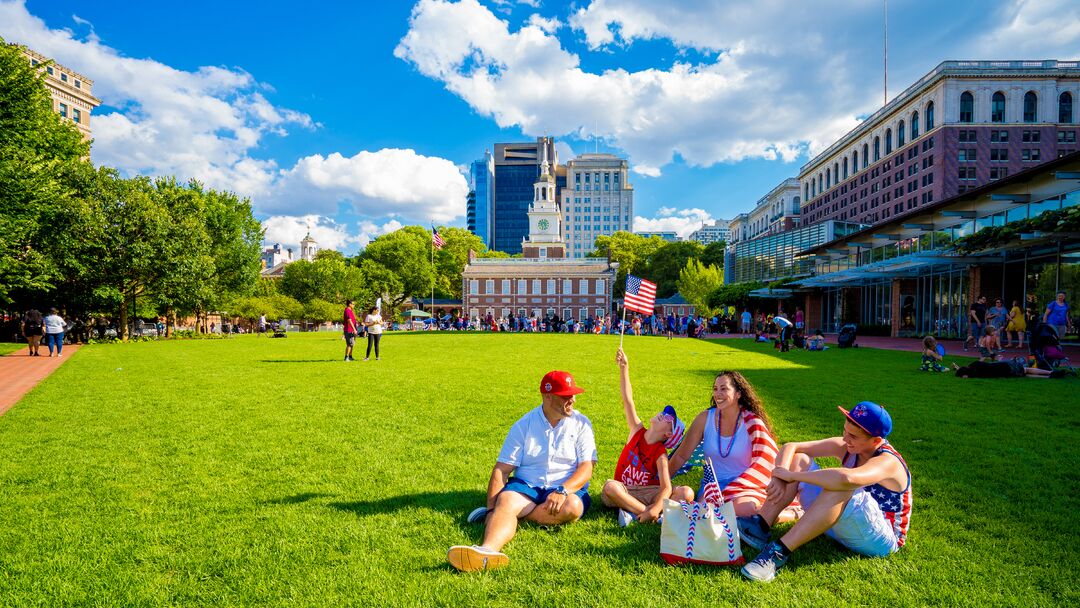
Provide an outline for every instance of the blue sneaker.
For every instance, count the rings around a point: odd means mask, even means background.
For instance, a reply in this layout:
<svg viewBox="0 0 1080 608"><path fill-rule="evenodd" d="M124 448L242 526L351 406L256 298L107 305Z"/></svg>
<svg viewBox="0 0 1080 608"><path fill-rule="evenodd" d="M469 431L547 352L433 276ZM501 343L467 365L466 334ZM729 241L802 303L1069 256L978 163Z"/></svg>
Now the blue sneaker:
<svg viewBox="0 0 1080 608"><path fill-rule="evenodd" d="M778 541L768 543L754 560L744 566L740 571L745 578L759 582L771 582L776 576L777 571L786 563L790 555L784 557Z"/></svg>
<svg viewBox="0 0 1080 608"><path fill-rule="evenodd" d="M484 520L489 512L489 509L485 507L480 507L473 510L467 517L468 523L478 523L484 521Z"/></svg>
<svg viewBox="0 0 1080 608"><path fill-rule="evenodd" d="M769 533L765 528L759 515L755 515L751 517L737 517L737 524L742 541L753 548L760 551L770 540Z"/></svg>

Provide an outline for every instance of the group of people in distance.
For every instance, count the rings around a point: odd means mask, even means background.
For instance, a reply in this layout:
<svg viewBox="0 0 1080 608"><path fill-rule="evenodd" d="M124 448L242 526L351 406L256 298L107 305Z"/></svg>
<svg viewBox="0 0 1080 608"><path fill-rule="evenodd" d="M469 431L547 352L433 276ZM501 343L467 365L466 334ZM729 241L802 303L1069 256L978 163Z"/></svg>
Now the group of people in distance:
<svg viewBox="0 0 1080 608"><path fill-rule="evenodd" d="M733 503L742 540L761 553L741 569L743 577L760 582L770 582L794 550L816 537L825 534L851 550L867 556L886 556L905 545L912 502L911 476L901 455L886 441L893 425L888 411L873 402L862 402L845 411L842 435L817 441L789 443L778 449L766 409L748 380L736 371L721 371L714 380L710 403L687 427L670 404L664 407L646 423L638 416L630 378L630 362L621 348L616 354L628 437L615 466L614 475L604 485L600 495L604 505L617 510L616 519L621 526L660 521L665 499L692 501L702 490L674 484L673 478L699 445L712 463L724 500ZM541 405L525 414L511 427L489 478L486 504L469 513L468 522L485 524L481 544L451 546L447 558L458 571L470 572L507 566L510 558L501 550L513 537L522 519L544 526L566 524L581 518L592 505L588 490L598 459L591 420L574 408L582 390L567 371L551 371L540 381ZM824 457L840 459L842 467L821 469L813 459ZM780 538L772 538L772 525L796 521Z"/></svg>
<svg viewBox="0 0 1080 608"><path fill-rule="evenodd" d="M67 324L56 308L51 308L48 315L42 315L37 309L28 310L23 317L20 329L28 344L29 356L40 356L40 343L45 342L49 357L53 357L55 352L56 357L62 357L62 353L64 341L64 335L67 328Z"/></svg>
<svg viewBox="0 0 1080 608"><path fill-rule="evenodd" d="M358 320L353 309L354 300L347 300L345 309L343 313L343 327L345 346L344 361L349 362L354 361L352 354L357 336L362 332L367 334L367 349L363 361L369 361L373 348L376 361L380 360L380 343L383 330L383 321L378 307L373 305L365 316L362 325Z"/></svg>

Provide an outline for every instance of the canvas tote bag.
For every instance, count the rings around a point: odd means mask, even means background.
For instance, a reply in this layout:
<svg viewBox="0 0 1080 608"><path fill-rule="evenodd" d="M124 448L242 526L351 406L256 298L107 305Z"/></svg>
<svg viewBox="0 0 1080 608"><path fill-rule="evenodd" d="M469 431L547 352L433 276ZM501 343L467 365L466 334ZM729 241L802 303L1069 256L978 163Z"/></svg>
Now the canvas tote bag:
<svg viewBox="0 0 1080 608"><path fill-rule="evenodd" d="M693 502L679 502L668 499L664 503L660 556L670 565L681 565L689 563L723 566L740 565L744 563L733 504L727 501L719 505Z"/></svg>

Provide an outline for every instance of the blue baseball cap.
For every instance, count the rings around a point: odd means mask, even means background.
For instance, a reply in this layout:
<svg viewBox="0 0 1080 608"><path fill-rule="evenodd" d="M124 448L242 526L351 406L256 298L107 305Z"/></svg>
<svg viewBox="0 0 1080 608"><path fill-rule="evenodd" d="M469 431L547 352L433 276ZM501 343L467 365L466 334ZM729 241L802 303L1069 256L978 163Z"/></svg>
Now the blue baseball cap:
<svg viewBox="0 0 1080 608"><path fill-rule="evenodd" d="M864 401L859 403L849 411L839 406L837 407L849 420L872 436L882 438L886 438L892 429L892 422L891 417L884 407L873 402Z"/></svg>
<svg viewBox="0 0 1080 608"><path fill-rule="evenodd" d="M665 442L665 448L670 450L676 448L682 441L685 431L685 424L677 416L675 408L671 405L666 405L661 414L670 417L672 421L672 435Z"/></svg>

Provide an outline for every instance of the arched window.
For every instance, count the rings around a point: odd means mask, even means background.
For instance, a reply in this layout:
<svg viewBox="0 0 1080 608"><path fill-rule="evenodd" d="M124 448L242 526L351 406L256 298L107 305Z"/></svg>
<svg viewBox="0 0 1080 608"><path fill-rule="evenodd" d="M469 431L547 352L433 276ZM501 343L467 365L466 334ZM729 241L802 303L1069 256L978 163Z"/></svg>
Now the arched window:
<svg viewBox="0 0 1080 608"><path fill-rule="evenodd" d="M859 155L858 150L854 150L852 156L852 173L854 174L858 172L859 168Z"/></svg>
<svg viewBox="0 0 1080 608"><path fill-rule="evenodd" d="M911 137L914 141L919 135L919 115L918 111L914 111L912 115L911 122Z"/></svg>
<svg viewBox="0 0 1080 608"><path fill-rule="evenodd" d="M885 153L888 154L892 152L892 133L891 129L886 129L885 134Z"/></svg>
<svg viewBox="0 0 1080 608"><path fill-rule="evenodd" d="M796 196L792 200L793 206L793 214L797 214L801 213L801 204L800 197Z"/></svg>
<svg viewBox="0 0 1080 608"><path fill-rule="evenodd" d="M848 177L848 160L845 156L845 158L843 158L843 178L845 181Z"/></svg>
<svg viewBox="0 0 1080 608"><path fill-rule="evenodd" d="M880 158L880 152L881 148L880 143L880 137L874 137L874 155L873 159L876 163Z"/></svg>
<svg viewBox="0 0 1080 608"><path fill-rule="evenodd" d="M863 149L863 159L862 168L865 169L868 167L869 161L869 148L868 144L864 144Z"/></svg>
<svg viewBox="0 0 1080 608"><path fill-rule="evenodd" d="M804 183L804 198L809 199L810 199L810 187L808 183Z"/></svg>
<svg viewBox="0 0 1080 608"><path fill-rule="evenodd" d="M825 172L825 188L826 190L830 188L831 188L831 178L830 169L827 168Z"/></svg>
<svg viewBox="0 0 1080 608"><path fill-rule="evenodd" d="M925 115L925 128L924 132L930 132L934 127L934 105L933 101L929 101L927 105Z"/></svg>
<svg viewBox="0 0 1080 608"><path fill-rule="evenodd" d="M897 138L897 147L899 148L905 145L905 123L901 120L898 125Z"/></svg>
<svg viewBox="0 0 1080 608"><path fill-rule="evenodd" d="M835 184L839 185L841 179L840 176L840 167L839 162L834 163L833 173Z"/></svg>
<svg viewBox="0 0 1080 608"><path fill-rule="evenodd" d="M972 123L974 114L974 96L969 92L963 92L960 97L960 106L959 123Z"/></svg>
<svg viewBox="0 0 1080 608"><path fill-rule="evenodd" d="M992 96L991 117L991 122L996 123L1005 123L1005 111L1006 99L1004 93L998 91Z"/></svg>
<svg viewBox="0 0 1080 608"><path fill-rule="evenodd" d="M1063 92L1059 97L1059 123L1073 123L1073 104L1071 92Z"/></svg>
<svg viewBox="0 0 1080 608"><path fill-rule="evenodd" d="M1023 122L1028 123L1034 123L1038 121L1037 108L1037 95L1032 91L1028 91L1024 97L1024 103Z"/></svg>

